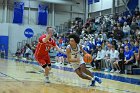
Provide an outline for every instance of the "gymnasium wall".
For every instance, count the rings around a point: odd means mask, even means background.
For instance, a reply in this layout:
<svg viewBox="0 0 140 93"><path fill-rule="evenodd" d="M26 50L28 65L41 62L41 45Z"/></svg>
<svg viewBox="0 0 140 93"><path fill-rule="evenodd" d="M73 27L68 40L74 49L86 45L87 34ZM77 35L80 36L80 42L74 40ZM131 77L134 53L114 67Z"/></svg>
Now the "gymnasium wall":
<svg viewBox="0 0 140 93"><path fill-rule="evenodd" d="M27 38L24 34L24 32L27 28L31 28L33 30L34 34L35 35L39 33L41 33L45 31L46 27L47 26L32 25L22 25L7 23L1 23L0 26L1 30L0 28L0 44L5 44L6 48L7 48L7 52L8 52L8 48L11 53L15 53L17 49L17 43L22 41L23 40L27 40Z"/></svg>
<svg viewBox="0 0 140 93"><path fill-rule="evenodd" d="M8 53L8 49L10 53L15 53L17 49L17 43L22 41L23 40L27 40L27 39L24 34L24 32L26 28L30 28L34 31L34 35L35 35L44 31L45 31L46 26L35 25L37 24L38 12L38 5L41 4L41 2L36 2L32 0L30 0L30 4L28 0L8 0L7 7L8 5L7 9L6 24L4 21L5 14L4 13L5 4L4 3L5 0L0 0L0 44L4 44L6 49L7 55ZM63 22L68 22L68 20L73 19L76 17L79 17L84 18L84 0L76 0L80 2L81 3L77 5L73 5L59 4L55 4L55 14L54 18L55 22L55 26L60 26L58 25L65 23ZM25 6L23 16L23 24L19 25L20 24L14 24L12 23L13 19L13 8L14 2L12 1L20 1L25 3ZM42 1L42 4L47 4L49 9L48 20L48 25L52 25L52 4L47 3ZM30 8L30 13L29 10L29 6Z"/></svg>
<svg viewBox="0 0 140 93"><path fill-rule="evenodd" d="M113 8L112 7L112 4L113 0L99 0L101 1L94 3L94 1L92 5L91 3L89 6L89 9L90 7L89 12L95 12L104 10L109 9ZM124 5L122 1L122 0L117 1L119 0L115 0L115 4L116 8L118 6L123 6ZM119 4L118 5L118 3L119 3Z"/></svg>
<svg viewBox="0 0 140 93"><path fill-rule="evenodd" d="M84 8L83 6L85 2L83 1L85 0L76 0L81 3L79 4L74 5L70 6L72 5L62 4L55 4L55 26L60 26L58 25L65 23L63 22L67 22L67 21L76 17L80 17L84 18ZM30 0L30 2L27 0L14 0L15 1L19 1L24 2L25 5L23 19L23 24L37 25L35 24L37 24L38 12L38 5L41 4L41 2L36 2L32 0ZM9 0L8 0L8 4L7 19L7 23L12 23L13 15L13 2L14 4L13 0ZM43 4L48 5L49 11L48 21L48 25L52 25L52 4L46 2L42 2L42 5ZM3 7L4 9L4 4L2 4L3 0L0 0L0 22L3 22L3 16L5 16L3 12L4 12ZM30 8L30 13L29 10L29 6Z"/></svg>
<svg viewBox="0 0 140 93"><path fill-rule="evenodd" d="M92 5L91 3L89 6L89 12L91 15L92 16L96 17L102 15L111 14L112 2L114 1L110 0L99 0L101 1L94 3L94 1ZM123 3L122 0L115 0L115 5L117 8L116 7L116 12L121 12L125 11L125 8Z"/></svg>

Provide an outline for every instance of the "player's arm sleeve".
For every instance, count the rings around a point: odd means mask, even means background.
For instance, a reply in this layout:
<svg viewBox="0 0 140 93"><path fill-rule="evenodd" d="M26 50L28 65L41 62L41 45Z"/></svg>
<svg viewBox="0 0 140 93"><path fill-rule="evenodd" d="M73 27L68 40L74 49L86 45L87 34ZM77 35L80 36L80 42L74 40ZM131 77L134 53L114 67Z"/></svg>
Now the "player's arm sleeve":
<svg viewBox="0 0 140 93"><path fill-rule="evenodd" d="M53 39L53 43L52 44L54 47L58 45L56 43Z"/></svg>
<svg viewBox="0 0 140 93"><path fill-rule="evenodd" d="M42 43L43 43L43 38L46 38L46 35L43 35L39 38L39 42Z"/></svg>

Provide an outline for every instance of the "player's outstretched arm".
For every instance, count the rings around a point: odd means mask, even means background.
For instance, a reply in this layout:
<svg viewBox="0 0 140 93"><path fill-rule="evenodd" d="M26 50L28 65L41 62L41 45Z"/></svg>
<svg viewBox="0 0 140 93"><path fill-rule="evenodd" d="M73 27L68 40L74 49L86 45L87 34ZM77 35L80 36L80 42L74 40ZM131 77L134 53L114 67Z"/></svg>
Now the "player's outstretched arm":
<svg viewBox="0 0 140 93"><path fill-rule="evenodd" d="M61 52L61 53L66 54L63 50L62 52L62 49L61 49L56 45L55 47L57 51Z"/></svg>

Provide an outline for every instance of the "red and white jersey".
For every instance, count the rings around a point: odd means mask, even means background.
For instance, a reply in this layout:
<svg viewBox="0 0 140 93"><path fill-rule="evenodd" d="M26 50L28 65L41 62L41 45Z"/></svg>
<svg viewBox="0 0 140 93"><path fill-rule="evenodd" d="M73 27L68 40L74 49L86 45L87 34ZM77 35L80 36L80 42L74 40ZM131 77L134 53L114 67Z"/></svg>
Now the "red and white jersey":
<svg viewBox="0 0 140 93"><path fill-rule="evenodd" d="M46 34L45 34L43 35L39 38L39 41L36 48L35 53L35 57L38 57L48 55L49 50L54 47L56 46L56 42L51 38L45 43L41 40L46 37Z"/></svg>

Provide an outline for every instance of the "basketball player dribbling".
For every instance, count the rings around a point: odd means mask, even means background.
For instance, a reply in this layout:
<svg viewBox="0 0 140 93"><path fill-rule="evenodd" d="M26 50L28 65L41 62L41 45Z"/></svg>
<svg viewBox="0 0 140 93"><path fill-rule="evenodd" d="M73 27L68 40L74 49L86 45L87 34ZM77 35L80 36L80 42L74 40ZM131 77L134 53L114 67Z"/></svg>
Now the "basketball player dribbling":
<svg viewBox="0 0 140 93"><path fill-rule="evenodd" d="M46 83L50 83L48 73L49 75L49 71L51 70L51 64L50 60L49 51L51 48L56 48L57 51L64 53L56 44L56 43L53 38L52 39L54 29L51 27L47 27L46 32L46 34L44 34L41 36L40 36L35 52L35 58L38 62L45 70L45 74L46 78L45 81Z"/></svg>
<svg viewBox="0 0 140 93"><path fill-rule="evenodd" d="M90 80L91 80L91 85L89 86L95 86L95 82L96 80L99 84L100 83L102 82L100 78L96 76L93 76L91 72L86 68L86 65L84 61L83 62L83 58L80 53L81 51L83 54L87 54L86 53L79 44L80 40L79 36L75 34L70 34L69 37L69 44L66 49L67 59L69 63L70 61L70 63L78 76L83 79Z"/></svg>

